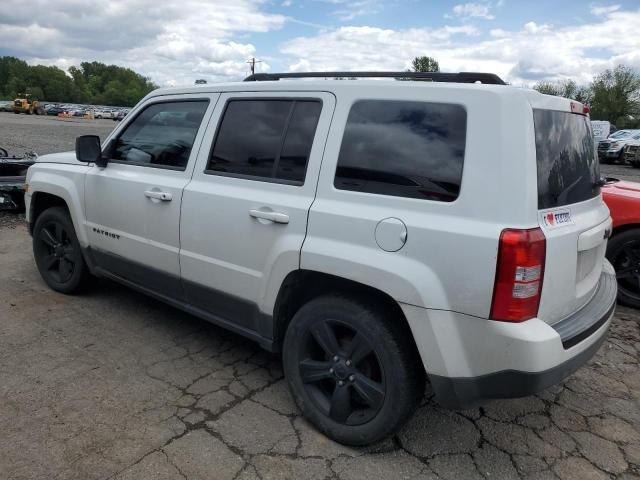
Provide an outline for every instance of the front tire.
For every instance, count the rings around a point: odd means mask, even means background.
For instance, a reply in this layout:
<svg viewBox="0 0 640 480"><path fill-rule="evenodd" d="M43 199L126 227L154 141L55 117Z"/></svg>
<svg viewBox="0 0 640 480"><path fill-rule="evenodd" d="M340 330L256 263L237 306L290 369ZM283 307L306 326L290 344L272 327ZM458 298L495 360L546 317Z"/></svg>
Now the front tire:
<svg viewBox="0 0 640 480"><path fill-rule="evenodd" d="M347 445L367 445L381 440L397 431L413 413L424 391L424 372L414 345L400 318L394 318L393 311L370 301L353 299L336 295L330 295L311 300L295 314L287 330L283 347L283 362L285 374L295 401L307 419L328 437Z"/></svg>
<svg viewBox="0 0 640 480"><path fill-rule="evenodd" d="M607 257L616 271L616 276L618 284L618 301L625 305L636 308L640 308L640 228L635 228L623 232L614 236L609 240L607 248Z"/></svg>
<svg viewBox="0 0 640 480"><path fill-rule="evenodd" d="M36 221L33 230L33 251L37 267L43 279L51 289L66 294L75 293L87 284L90 276L70 217L66 209L59 207L53 207L42 212Z"/></svg>

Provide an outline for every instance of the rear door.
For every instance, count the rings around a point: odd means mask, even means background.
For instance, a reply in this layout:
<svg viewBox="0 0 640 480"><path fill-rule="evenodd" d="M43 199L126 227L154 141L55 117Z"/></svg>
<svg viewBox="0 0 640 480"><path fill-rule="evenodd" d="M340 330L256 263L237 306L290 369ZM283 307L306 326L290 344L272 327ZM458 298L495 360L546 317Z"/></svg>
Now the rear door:
<svg viewBox="0 0 640 480"><path fill-rule="evenodd" d="M589 301L595 293L602 272L607 240L611 227L609 212L601 197L599 184L600 174L589 118L584 115L561 109L557 110L533 108L537 165L539 222L547 240L545 271L542 296L538 315L541 319L552 324L571 314Z"/></svg>
<svg viewBox="0 0 640 480"><path fill-rule="evenodd" d="M193 178L184 191L180 233L181 239L180 260L184 287L189 304L230 321L243 329L259 330L260 309L270 314L277 290L286 275L299 267L300 250L306 234L308 212L314 198L323 150L335 103L333 95L320 92L240 92L221 95L210 126L204 139Z"/></svg>

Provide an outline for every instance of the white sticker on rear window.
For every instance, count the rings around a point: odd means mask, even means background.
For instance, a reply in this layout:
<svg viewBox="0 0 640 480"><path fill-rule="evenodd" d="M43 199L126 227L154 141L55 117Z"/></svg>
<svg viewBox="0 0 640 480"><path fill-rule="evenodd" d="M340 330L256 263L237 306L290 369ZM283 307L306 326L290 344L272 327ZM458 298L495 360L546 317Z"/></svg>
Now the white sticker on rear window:
<svg viewBox="0 0 640 480"><path fill-rule="evenodd" d="M550 211L540 213L541 218L541 222L545 227L550 228L555 228L567 225L573 224L573 222L570 209L560 209L556 210Z"/></svg>

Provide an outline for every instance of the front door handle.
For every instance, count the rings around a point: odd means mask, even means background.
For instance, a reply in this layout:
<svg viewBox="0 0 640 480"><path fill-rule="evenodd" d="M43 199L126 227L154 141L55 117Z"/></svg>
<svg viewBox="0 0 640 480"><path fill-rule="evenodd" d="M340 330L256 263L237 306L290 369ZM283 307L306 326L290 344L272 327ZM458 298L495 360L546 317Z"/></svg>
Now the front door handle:
<svg viewBox="0 0 640 480"><path fill-rule="evenodd" d="M289 224L289 216L283 213L276 212L270 211L266 211L255 209L249 210L249 216L260 219L268 220L275 223L285 224Z"/></svg>
<svg viewBox="0 0 640 480"><path fill-rule="evenodd" d="M172 199L172 194L168 192L166 192L149 190L144 192L145 196L152 199L155 199L163 201L171 201Z"/></svg>

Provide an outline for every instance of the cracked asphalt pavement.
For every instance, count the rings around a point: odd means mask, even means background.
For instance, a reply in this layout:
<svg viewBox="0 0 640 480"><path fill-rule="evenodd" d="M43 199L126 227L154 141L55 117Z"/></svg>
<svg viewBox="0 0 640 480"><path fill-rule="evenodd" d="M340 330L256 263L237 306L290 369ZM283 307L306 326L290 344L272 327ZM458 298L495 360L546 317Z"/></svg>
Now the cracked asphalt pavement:
<svg viewBox="0 0 640 480"><path fill-rule="evenodd" d="M289 395L279 357L261 350L256 344L109 281L98 281L85 295L67 296L50 291L40 279L32 259L29 234L21 220L0 229L0 478L16 479L284 479L475 479L556 478L571 479L640 478L640 312L619 307L608 340L590 364L569 378L564 384L532 397L491 403L480 409L457 412L443 410L434 403L427 386L427 398L405 428L394 438L365 449L338 445L314 430L300 415Z"/></svg>
<svg viewBox="0 0 640 480"><path fill-rule="evenodd" d="M85 295L67 296L50 291L39 277L31 256L31 240L21 215L1 215L0 220L0 472L0 479L111 479L115 480L174 479L341 479L345 480L408 479L640 479L640 312L619 306L608 339L592 361L561 384L536 396L490 403L483 408L454 412L437 407L427 385L425 401L406 426L396 437L367 448L347 448L329 440L304 421L289 395L279 357L262 351L256 344L109 281L99 280Z"/></svg>

